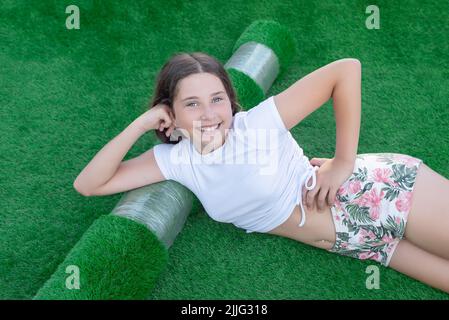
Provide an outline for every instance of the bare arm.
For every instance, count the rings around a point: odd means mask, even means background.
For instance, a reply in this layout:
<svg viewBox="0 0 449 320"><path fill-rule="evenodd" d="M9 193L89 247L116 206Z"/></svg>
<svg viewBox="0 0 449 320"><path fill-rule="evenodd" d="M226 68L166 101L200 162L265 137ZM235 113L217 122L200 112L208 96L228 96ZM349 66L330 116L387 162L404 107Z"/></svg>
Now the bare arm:
<svg viewBox="0 0 449 320"><path fill-rule="evenodd" d="M354 59L348 58L337 60L327 64L308 74L274 97L275 104L286 128L289 130L298 124L330 99L337 84L342 75L349 64L353 64Z"/></svg>
<svg viewBox="0 0 449 320"><path fill-rule="evenodd" d="M97 188L104 184L113 177L126 154L134 144L145 132L134 120L130 125L112 140L103 147L80 173L74 182L74 188L82 194L86 195Z"/></svg>
<svg viewBox="0 0 449 320"><path fill-rule="evenodd" d="M285 125L288 130L295 126L325 103L332 97L335 116L337 129L336 140L336 158L347 161L355 161L359 134L361 107L361 65L359 60L351 58L346 58L334 61L308 74L299 80L282 92L274 97L274 100L279 113Z"/></svg>
<svg viewBox="0 0 449 320"><path fill-rule="evenodd" d="M353 164L355 161L357 153L361 120L361 63L357 60L353 60L353 62L347 65L338 80L332 94L334 111L336 123L336 143L335 158Z"/></svg>
<svg viewBox="0 0 449 320"><path fill-rule="evenodd" d="M153 148L147 151L135 158L122 162L124 157L135 142L147 131L168 128L165 135L169 136L175 127L174 122L174 115L167 105L163 104L159 104L151 108L136 119L123 131L101 149L78 176L74 182L74 188L80 193L86 196L95 195L107 195L125 191L161 181L165 179L156 162Z"/></svg>

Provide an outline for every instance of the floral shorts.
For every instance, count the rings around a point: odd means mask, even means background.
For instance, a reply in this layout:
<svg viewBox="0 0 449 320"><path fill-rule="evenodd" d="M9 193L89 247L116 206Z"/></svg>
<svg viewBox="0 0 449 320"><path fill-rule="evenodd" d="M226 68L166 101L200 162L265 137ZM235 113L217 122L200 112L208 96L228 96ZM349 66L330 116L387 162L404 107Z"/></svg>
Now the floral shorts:
<svg viewBox="0 0 449 320"><path fill-rule="evenodd" d="M392 256L399 242L403 238L411 203L414 185L419 166L423 160L408 155L393 153L368 153L357 155L353 173L337 192L337 197L334 205L331 209L336 231L336 241L334 245L329 251L359 259L372 259L385 266L389 265Z"/></svg>

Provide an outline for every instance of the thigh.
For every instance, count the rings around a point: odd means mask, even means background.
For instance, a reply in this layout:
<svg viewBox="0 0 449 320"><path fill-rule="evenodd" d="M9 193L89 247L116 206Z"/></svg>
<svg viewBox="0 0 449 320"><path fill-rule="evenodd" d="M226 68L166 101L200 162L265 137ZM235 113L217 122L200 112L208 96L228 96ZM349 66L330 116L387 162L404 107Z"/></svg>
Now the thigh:
<svg viewBox="0 0 449 320"><path fill-rule="evenodd" d="M449 293L449 261L428 252L416 246L405 239L402 239L399 243L391 259L389 267L420 281Z"/></svg>
<svg viewBox="0 0 449 320"><path fill-rule="evenodd" d="M320 211L316 208L312 210L310 208L306 213L306 222L303 227L298 227L301 220L301 209L297 204L287 220L282 224L267 233L285 237L323 249L329 249L334 245L336 236L335 229L330 207L326 207Z"/></svg>
<svg viewBox="0 0 449 320"><path fill-rule="evenodd" d="M441 246L447 247L447 243L449 243L449 233L446 231L449 230L449 180L439 174L423 163L422 163L419 168L411 200L410 210L408 215L408 219L405 231L405 236L408 240L425 249L430 251Z"/></svg>

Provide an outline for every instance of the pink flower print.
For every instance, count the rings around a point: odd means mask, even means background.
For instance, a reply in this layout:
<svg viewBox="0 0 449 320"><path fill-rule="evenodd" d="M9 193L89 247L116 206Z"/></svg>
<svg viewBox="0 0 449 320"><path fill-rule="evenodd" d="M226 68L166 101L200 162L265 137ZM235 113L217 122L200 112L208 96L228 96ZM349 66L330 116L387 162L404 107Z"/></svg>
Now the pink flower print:
<svg viewBox="0 0 449 320"><path fill-rule="evenodd" d="M364 229L360 229L360 235L364 240L364 238L368 238L370 240L374 240L376 237L374 233L370 230L368 231Z"/></svg>
<svg viewBox="0 0 449 320"><path fill-rule="evenodd" d="M348 243L342 243L341 246L342 248L346 249L348 247Z"/></svg>
<svg viewBox="0 0 449 320"><path fill-rule="evenodd" d="M380 205L384 195L384 191L383 190L379 193L378 194L376 188L372 188L371 190L363 194L363 196L358 199L357 200L357 204L361 205L359 206L364 206L369 208L369 214L371 218L371 219L376 220L379 218L380 212Z"/></svg>
<svg viewBox="0 0 449 320"><path fill-rule="evenodd" d="M354 200L354 203L360 206L368 206L369 202L369 195L366 191L362 196Z"/></svg>
<svg viewBox="0 0 449 320"><path fill-rule="evenodd" d="M397 217L395 217L395 222L396 224L400 224L401 222L401 218Z"/></svg>
<svg viewBox="0 0 449 320"><path fill-rule="evenodd" d="M379 207L374 207L370 208L370 213L369 211L370 217L372 220L376 220L379 219L380 214Z"/></svg>
<svg viewBox="0 0 449 320"><path fill-rule="evenodd" d="M358 257L362 260L367 259L369 258L369 254L364 252L363 253L359 253Z"/></svg>
<svg viewBox="0 0 449 320"><path fill-rule="evenodd" d="M401 192L395 203L395 205L398 211L403 212L407 212L410 210L411 204L412 192Z"/></svg>
<svg viewBox="0 0 449 320"><path fill-rule="evenodd" d="M367 236L368 234L368 233L365 229L361 228L363 229L360 229L360 233L359 233L362 238L363 236L363 238Z"/></svg>
<svg viewBox="0 0 449 320"><path fill-rule="evenodd" d="M361 182L358 180L354 181L350 181L348 188L350 193L354 194L358 193L361 189Z"/></svg>
<svg viewBox="0 0 449 320"><path fill-rule="evenodd" d="M377 168L374 170L372 175L375 182L384 183L389 183L391 184L390 176L392 175L392 171L388 168Z"/></svg>
<svg viewBox="0 0 449 320"><path fill-rule="evenodd" d="M379 258L379 254L377 251L371 258L371 259L376 260L380 259Z"/></svg>
<svg viewBox="0 0 449 320"><path fill-rule="evenodd" d="M385 243L391 243L394 239L391 237L387 235L385 235L382 237L382 241Z"/></svg>
<svg viewBox="0 0 449 320"><path fill-rule="evenodd" d="M347 192L346 187L347 189L347 183L345 183L338 189L337 193L342 196L344 196Z"/></svg>
<svg viewBox="0 0 449 320"><path fill-rule="evenodd" d="M372 240L376 239L376 235L370 230L368 233L368 238L369 236L370 240Z"/></svg>

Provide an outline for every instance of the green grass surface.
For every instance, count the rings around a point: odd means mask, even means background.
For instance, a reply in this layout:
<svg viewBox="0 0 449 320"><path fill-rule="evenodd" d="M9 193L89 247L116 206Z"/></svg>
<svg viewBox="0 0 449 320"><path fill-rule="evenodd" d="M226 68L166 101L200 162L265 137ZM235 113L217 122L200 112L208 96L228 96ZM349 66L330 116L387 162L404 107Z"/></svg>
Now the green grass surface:
<svg viewBox="0 0 449 320"><path fill-rule="evenodd" d="M436 3L377 1L382 25L378 31L365 28L367 1L281 1L137 1L124 3L120 1L47 1L37 2L4 0L2 4L0 23L1 48L0 53L0 116L1 144L0 197L3 208L0 214L0 299L31 299L56 270L58 266L95 220L113 209L122 194L103 197L82 197L72 187L74 179L95 154L109 141L145 110L154 88L155 76L167 58L177 51L204 51L226 62L236 41L246 27L255 19L272 19L286 26L294 33L299 45L299 55L293 58L291 68L273 84L268 96L280 92L308 73L336 59L354 57L362 61L362 121L358 153L395 152L416 156L442 175L449 177L449 107L449 45L449 5L441 1ZM289 239L263 234L247 234L231 225L215 222L200 211L194 211L189 217L183 230L169 251L169 263L149 299L440 299L447 299L448 295L380 265L381 290L367 290L365 268L373 263L340 256L307 246ZM335 124L331 100L291 131L308 157L332 157L335 150ZM65 29L65 7L71 4L79 5L81 12L81 30ZM125 160L139 155L157 142L153 133L147 133L132 147Z"/></svg>

